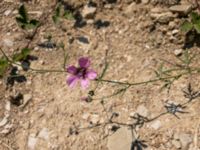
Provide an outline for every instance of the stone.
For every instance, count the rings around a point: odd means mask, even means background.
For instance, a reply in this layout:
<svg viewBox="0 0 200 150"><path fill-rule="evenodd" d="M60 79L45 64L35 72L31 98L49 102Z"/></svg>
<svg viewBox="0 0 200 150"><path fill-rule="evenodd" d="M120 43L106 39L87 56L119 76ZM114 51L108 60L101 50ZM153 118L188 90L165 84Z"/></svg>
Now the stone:
<svg viewBox="0 0 200 150"><path fill-rule="evenodd" d="M180 32L179 31L178 29L174 29L173 31L172 29L172 35L175 35Z"/></svg>
<svg viewBox="0 0 200 150"><path fill-rule="evenodd" d="M176 149L180 149L181 147L181 145L180 141L176 140L172 140L172 143Z"/></svg>
<svg viewBox="0 0 200 150"><path fill-rule="evenodd" d="M24 94L23 99L23 104L24 106L28 104L28 103L32 98L32 94Z"/></svg>
<svg viewBox="0 0 200 150"><path fill-rule="evenodd" d="M180 132L179 137L181 144L183 150L188 150L189 146L192 142L193 140L190 134L182 133L181 134Z"/></svg>
<svg viewBox="0 0 200 150"><path fill-rule="evenodd" d="M11 10L6 10L4 13L5 16L8 16L11 12Z"/></svg>
<svg viewBox="0 0 200 150"><path fill-rule="evenodd" d="M105 3L104 8L108 9L112 9L113 7L113 5L111 4L106 4Z"/></svg>
<svg viewBox="0 0 200 150"><path fill-rule="evenodd" d="M157 13L152 13L150 14L151 18L156 20L157 22L162 23L167 23L172 20L174 19L174 15L170 12L161 12Z"/></svg>
<svg viewBox="0 0 200 150"><path fill-rule="evenodd" d="M32 150L36 149L35 148L35 146L37 142L37 138L36 138L32 135L31 134L28 138L28 144L27 144L29 149Z"/></svg>
<svg viewBox="0 0 200 150"><path fill-rule="evenodd" d="M49 133L47 128L43 128L39 133L38 137L44 139L44 140L48 140L49 138Z"/></svg>
<svg viewBox="0 0 200 150"><path fill-rule="evenodd" d="M139 105L136 110L136 114L137 113L145 117L147 117L149 114L149 112L147 108L143 105Z"/></svg>
<svg viewBox="0 0 200 150"><path fill-rule="evenodd" d="M169 10L172 12L178 13L182 15L186 15L190 13L192 10L192 5L190 4L184 4L180 5L175 5L170 7Z"/></svg>
<svg viewBox="0 0 200 150"><path fill-rule="evenodd" d="M176 49L175 51L174 49L174 53L177 57L178 56L182 55L183 51L182 49Z"/></svg>
<svg viewBox="0 0 200 150"><path fill-rule="evenodd" d="M126 127L122 127L120 128L114 133L110 136L108 137L108 141L107 146L109 150L130 150L131 148L131 144L133 139L132 138L131 130L127 130L129 129Z"/></svg>
<svg viewBox="0 0 200 150"><path fill-rule="evenodd" d="M88 6L90 5L85 5L82 12L82 16L87 19L89 19L93 18L96 12L97 8L96 7Z"/></svg>
<svg viewBox="0 0 200 150"><path fill-rule="evenodd" d="M7 124L7 126L6 124L4 128L7 129L11 129L13 126L13 124Z"/></svg>
<svg viewBox="0 0 200 150"><path fill-rule="evenodd" d="M7 124L8 120L5 116L0 122L0 127L1 127Z"/></svg>
<svg viewBox="0 0 200 150"><path fill-rule="evenodd" d="M161 122L158 120L154 121L150 126L152 128L156 130L158 130L161 126Z"/></svg>
<svg viewBox="0 0 200 150"><path fill-rule="evenodd" d="M5 109L8 111L12 110L11 109L11 102L10 101L6 101Z"/></svg>
<svg viewBox="0 0 200 150"><path fill-rule="evenodd" d="M133 118L134 117L136 113L135 112L131 112L129 115L129 117Z"/></svg>
<svg viewBox="0 0 200 150"><path fill-rule="evenodd" d="M7 134L11 131L8 129L3 129L0 133L1 134Z"/></svg>
<svg viewBox="0 0 200 150"><path fill-rule="evenodd" d="M10 39L3 39L3 41L4 45L8 47L12 47L14 44L12 40Z"/></svg>

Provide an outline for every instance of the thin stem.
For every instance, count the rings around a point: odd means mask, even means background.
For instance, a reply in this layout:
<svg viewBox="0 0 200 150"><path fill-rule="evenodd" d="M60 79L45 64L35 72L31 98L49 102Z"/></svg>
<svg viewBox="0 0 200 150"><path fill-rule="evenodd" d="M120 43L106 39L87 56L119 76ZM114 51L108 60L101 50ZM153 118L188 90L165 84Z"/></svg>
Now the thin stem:
<svg viewBox="0 0 200 150"><path fill-rule="evenodd" d="M167 77L154 79L146 81L139 82L133 83L123 82L110 80L100 79L96 79L95 81L105 82L110 83L116 84L125 85L131 86L138 85L146 84L158 81L163 80L174 78L176 78L180 76L185 75L183 74L185 73L174 76Z"/></svg>

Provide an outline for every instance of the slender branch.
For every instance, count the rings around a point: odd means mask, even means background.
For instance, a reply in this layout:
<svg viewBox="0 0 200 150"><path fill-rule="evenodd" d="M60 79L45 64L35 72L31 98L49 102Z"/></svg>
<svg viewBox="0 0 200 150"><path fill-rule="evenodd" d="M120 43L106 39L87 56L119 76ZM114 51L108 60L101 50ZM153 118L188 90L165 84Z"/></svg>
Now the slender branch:
<svg viewBox="0 0 200 150"><path fill-rule="evenodd" d="M115 81L111 80L101 79L96 79L95 81L105 82L110 83L116 84L125 85L131 86L138 85L146 84L159 81L162 80L170 79L179 77L183 75L185 75L183 74L185 73L173 76L166 77L154 79L146 81L132 83L126 82Z"/></svg>

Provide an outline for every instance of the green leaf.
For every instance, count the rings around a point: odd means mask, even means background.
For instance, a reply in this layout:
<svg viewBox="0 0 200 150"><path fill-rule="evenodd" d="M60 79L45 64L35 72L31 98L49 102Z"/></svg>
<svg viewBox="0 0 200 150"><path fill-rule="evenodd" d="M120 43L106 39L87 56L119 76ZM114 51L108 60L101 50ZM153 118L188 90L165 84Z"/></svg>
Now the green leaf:
<svg viewBox="0 0 200 150"><path fill-rule="evenodd" d="M4 59L6 58L1 58L0 61L0 77L4 77L3 76L5 72L9 66L8 60Z"/></svg>
<svg viewBox="0 0 200 150"><path fill-rule="evenodd" d="M194 27L198 34L200 34L200 24L194 24Z"/></svg>
<svg viewBox="0 0 200 150"><path fill-rule="evenodd" d="M21 5L18 11L20 16L27 22L28 22L28 15L24 5Z"/></svg>
<svg viewBox="0 0 200 150"><path fill-rule="evenodd" d="M188 31L192 30L193 26L193 24L186 20L187 21L184 21L180 28L182 28L180 29L184 32L190 32Z"/></svg>
<svg viewBox="0 0 200 150"><path fill-rule="evenodd" d="M21 17L16 17L16 19L17 23L22 24L26 24L27 23L25 19Z"/></svg>
<svg viewBox="0 0 200 150"><path fill-rule="evenodd" d="M61 4L58 4L58 6L56 8L54 16L52 16L52 18L55 24L56 24L60 21L59 20L61 13Z"/></svg>
<svg viewBox="0 0 200 150"><path fill-rule="evenodd" d="M35 19L33 19L30 21L30 25L31 24L35 26L38 26L39 25L39 21Z"/></svg>
<svg viewBox="0 0 200 150"><path fill-rule="evenodd" d="M55 12L55 16L60 17L61 9L61 4L58 4L58 5Z"/></svg>
<svg viewBox="0 0 200 150"><path fill-rule="evenodd" d="M32 29L38 26L39 25L39 21L34 19L32 20L24 26L26 27L24 28L28 29Z"/></svg>
<svg viewBox="0 0 200 150"><path fill-rule="evenodd" d="M72 13L73 12L68 11L65 11L63 15L64 18L66 19L73 20L74 18L74 17Z"/></svg>
<svg viewBox="0 0 200 150"><path fill-rule="evenodd" d="M200 22L200 16L197 14L199 13L193 12L191 14L191 20L193 24L199 24Z"/></svg>
<svg viewBox="0 0 200 150"><path fill-rule="evenodd" d="M21 50L21 53L15 54L13 57L13 61L21 61L27 59L27 56L30 54L31 50L27 48L25 48Z"/></svg>
<svg viewBox="0 0 200 150"><path fill-rule="evenodd" d="M57 24L59 21L59 17L55 16L52 17L52 18L55 24Z"/></svg>

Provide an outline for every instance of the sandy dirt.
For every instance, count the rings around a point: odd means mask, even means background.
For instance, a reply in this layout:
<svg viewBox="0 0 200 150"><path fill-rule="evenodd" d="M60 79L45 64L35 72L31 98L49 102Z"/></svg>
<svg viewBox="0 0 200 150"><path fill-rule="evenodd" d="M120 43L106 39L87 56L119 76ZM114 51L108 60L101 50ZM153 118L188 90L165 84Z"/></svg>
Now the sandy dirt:
<svg viewBox="0 0 200 150"><path fill-rule="evenodd" d="M0 80L0 122L6 118L6 123L0 126L0 150L27 150L31 149L40 150L112 150L109 145L113 145L112 137L119 131L110 131L114 125L120 128L126 127L123 124L130 124L132 120L130 116L137 112L148 118L153 118L166 111L164 106L167 101L178 103L183 103L187 101L182 91L191 83L192 87L196 90L200 89L199 79L199 74L189 75L183 76L174 82L169 90L167 88L161 89L164 83L159 81L159 82L133 86L123 93L108 98L102 99L102 97L110 95L120 89L124 88L124 86L110 83L100 83L95 92L94 100L88 103L80 99L96 87L96 81L91 81L90 86L87 90L83 90L78 86L72 89L65 83L68 75L66 72L51 72L45 73L25 72L21 70L21 72L26 74L27 82L16 83L12 86L6 86L6 76ZM15 21L17 14L17 10L21 3L10 0L0 1L0 37L1 47L9 56L18 51L30 42L29 46L32 50L31 55L35 56L39 59L32 61L30 67L35 69L56 70L63 70L64 51L59 46L53 49L43 48L37 45L43 42L48 35L52 35L52 41L58 45L62 42L65 46L65 52L68 54L67 65L73 64L77 65L77 61L81 56L89 57L92 63L91 67L95 69L100 77L107 61L108 68L103 79L110 80L133 83L147 81L156 78L155 72L163 62L168 67L173 66L167 62L175 63L179 62L175 55L175 50L183 48L185 35L179 30L179 26L184 18L178 16L174 13L171 20L161 24L151 17L152 11L159 9L165 11L170 6L165 4L159 4L155 5L151 3L147 4L141 3L137 4L127 1L110 4L97 3L97 11L94 18L88 21L87 25L80 28L73 27L75 20L70 20L62 19L58 25L53 24L52 17L55 2L46 0L40 1L24 2L25 5L31 17L39 19L45 16L48 16L41 27L40 26L33 40L26 39L27 33L22 30ZM198 97L183 110L189 113L178 113L179 119L175 116L171 114L164 115L148 123L144 123L142 127L137 127L136 132L147 146L146 150L196 150L200 149L200 102ZM13 105L10 101L11 97L19 93L31 97L25 106L19 106ZM86 4L84 1L71 1L70 4L81 12ZM110 22L108 26L97 29L91 22L98 20ZM106 124L113 113L117 113L119 117L114 117L114 121L122 124L112 123ZM191 53L199 53L200 49L195 44L190 50ZM198 66L199 62L199 55L196 55L193 66ZM78 40L81 37L87 38L88 43L84 43ZM5 13L9 10L9 14ZM178 33L174 33L176 29ZM6 40L13 43L6 42Z"/></svg>

